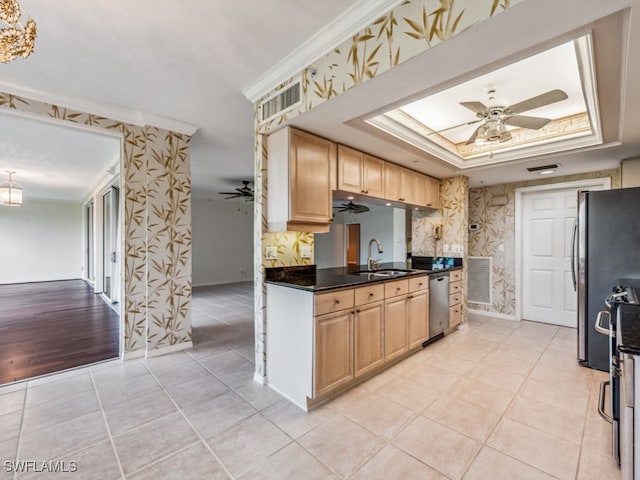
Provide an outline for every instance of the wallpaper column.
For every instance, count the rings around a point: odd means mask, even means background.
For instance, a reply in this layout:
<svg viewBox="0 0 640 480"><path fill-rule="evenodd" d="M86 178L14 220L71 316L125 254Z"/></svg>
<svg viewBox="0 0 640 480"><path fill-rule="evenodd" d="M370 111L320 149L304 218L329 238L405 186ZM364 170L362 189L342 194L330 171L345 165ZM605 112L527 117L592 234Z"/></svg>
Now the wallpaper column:
<svg viewBox="0 0 640 480"><path fill-rule="evenodd" d="M122 200L124 204L123 235L124 250L122 264L124 291L121 312L121 336L122 354L127 358L151 355L191 346L191 228L189 136L152 127L134 125L103 117L0 92L0 107L27 112L60 122L86 126L118 133L122 138L121 181Z"/></svg>

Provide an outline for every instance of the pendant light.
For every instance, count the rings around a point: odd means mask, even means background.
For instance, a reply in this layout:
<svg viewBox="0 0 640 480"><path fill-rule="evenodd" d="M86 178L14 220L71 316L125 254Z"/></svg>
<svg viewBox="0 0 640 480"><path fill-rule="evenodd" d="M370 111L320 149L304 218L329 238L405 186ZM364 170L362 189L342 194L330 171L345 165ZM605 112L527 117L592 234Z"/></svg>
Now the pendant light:
<svg viewBox="0 0 640 480"><path fill-rule="evenodd" d="M0 205L11 206L22 206L23 203L22 198L22 186L12 181L12 175L16 172L12 171L6 171L9 175L9 181L4 183L0 184Z"/></svg>

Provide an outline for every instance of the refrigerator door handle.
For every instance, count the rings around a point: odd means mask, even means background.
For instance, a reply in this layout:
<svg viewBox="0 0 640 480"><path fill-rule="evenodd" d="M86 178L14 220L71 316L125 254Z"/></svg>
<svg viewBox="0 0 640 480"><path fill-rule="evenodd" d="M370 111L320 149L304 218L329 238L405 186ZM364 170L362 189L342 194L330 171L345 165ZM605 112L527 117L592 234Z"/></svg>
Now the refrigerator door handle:
<svg viewBox="0 0 640 480"><path fill-rule="evenodd" d="M576 271L577 253L576 248L577 250L577 231L578 233L577 217L574 223L572 235L571 250L571 269L574 292L575 290L577 293L577 278Z"/></svg>

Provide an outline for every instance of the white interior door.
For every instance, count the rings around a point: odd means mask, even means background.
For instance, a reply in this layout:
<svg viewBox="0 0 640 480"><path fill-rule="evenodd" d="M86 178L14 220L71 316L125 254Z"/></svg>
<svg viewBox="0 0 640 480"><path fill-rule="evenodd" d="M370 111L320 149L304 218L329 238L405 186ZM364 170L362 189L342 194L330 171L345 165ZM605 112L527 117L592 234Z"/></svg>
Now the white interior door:
<svg viewBox="0 0 640 480"><path fill-rule="evenodd" d="M577 188L563 190L535 192L528 193L523 196L523 244L522 248L523 262L523 319L571 327L577 327L577 296L573 289L571 269L571 244L573 227L577 208Z"/></svg>

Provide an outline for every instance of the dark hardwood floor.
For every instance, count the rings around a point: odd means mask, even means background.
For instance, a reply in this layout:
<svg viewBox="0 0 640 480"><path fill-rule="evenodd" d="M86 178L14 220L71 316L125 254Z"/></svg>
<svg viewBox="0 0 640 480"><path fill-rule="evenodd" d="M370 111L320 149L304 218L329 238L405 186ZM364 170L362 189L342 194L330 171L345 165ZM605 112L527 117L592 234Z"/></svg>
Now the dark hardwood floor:
<svg viewBox="0 0 640 480"><path fill-rule="evenodd" d="M92 288L81 280L59 281L0 285L0 385L117 357L119 353L119 315L97 295L93 293Z"/></svg>

